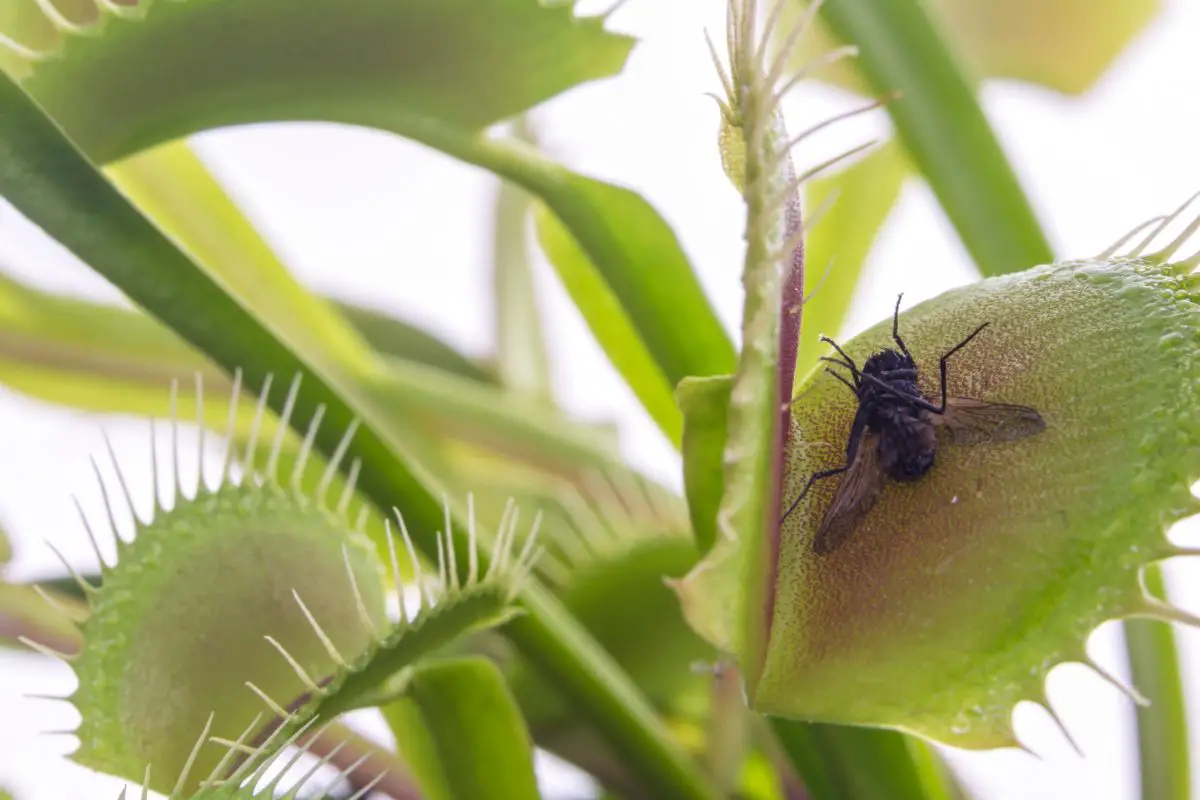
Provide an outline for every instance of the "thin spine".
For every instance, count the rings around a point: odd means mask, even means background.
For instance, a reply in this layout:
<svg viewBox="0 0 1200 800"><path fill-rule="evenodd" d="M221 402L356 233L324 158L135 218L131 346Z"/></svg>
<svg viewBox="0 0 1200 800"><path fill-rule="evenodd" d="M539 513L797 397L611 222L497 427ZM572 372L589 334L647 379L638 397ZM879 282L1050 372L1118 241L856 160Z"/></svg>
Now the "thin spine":
<svg viewBox="0 0 1200 800"><path fill-rule="evenodd" d="M344 563L351 587L355 602L357 614L367 633L374 637L375 633L375 625L368 612L351 563L348 545L343 544L341 549Z"/></svg>
<svg viewBox="0 0 1200 800"><path fill-rule="evenodd" d="M1192 221L1177 237L1163 248L1155 252L1148 255L1147 258L1161 262L1165 262L1173 256L1185 242L1189 240L1200 228L1200 214L1192 220Z"/></svg>
<svg viewBox="0 0 1200 800"><path fill-rule="evenodd" d="M100 592L98 588L88 583L68 561L57 547L48 540L46 540L46 544L82 591L89 597L94 596ZM101 559L101 573L103 574L105 570L104 562ZM97 549L97 557L100 557ZM79 513L82 514L81 508Z"/></svg>
<svg viewBox="0 0 1200 800"><path fill-rule="evenodd" d="M445 592L448 585L446 574L445 541L439 531L436 537L437 553L438 575L437 583L440 588L440 591Z"/></svg>
<svg viewBox="0 0 1200 800"><path fill-rule="evenodd" d="M780 208L792 197L797 194L799 190L804 184L831 167L877 144L878 140L873 139L868 141L819 163L793 178L776 192L766 198L765 205L769 208L776 209ZM757 236L758 228L764 223L760 222L750 228L748 232ZM756 180L768 180L771 173L765 171L760 174Z"/></svg>
<svg viewBox="0 0 1200 800"><path fill-rule="evenodd" d="M169 421L171 433L171 449L173 476L172 499L172 508L178 507L180 501L184 499L183 494L179 456L178 435L178 379L172 379L170 386L169 413Z"/></svg>
<svg viewBox="0 0 1200 800"><path fill-rule="evenodd" d="M158 461L157 440L157 425L155 419L149 419L149 430L152 506L150 513L151 520L159 510L164 507L161 500L160 483L160 469Z"/></svg>
<svg viewBox="0 0 1200 800"><path fill-rule="evenodd" d="M242 372L240 368L235 368L229 402L230 408L224 433L225 445L224 455L218 478L221 484L232 479L231 472L236 451L235 444L235 435L237 415L240 399L242 379Z"/></svg>
<svg viewBox="0 0 1200 800"><path fill-rule="evenodd" d="M790 139L783 146L766 164L766 169L773 171L781 166L784 159L788 158L792 149L809 137L839 122L868 113L885 105L892 97L888 96L884 98L875 100L868 104L833 116L804 130Z"/></svg>
<svg viewBox="0 0 1200 800"><path fill-rule="evenodd" d="M321 507L326 508L326 497L329 488L362 420L356 417L351 422L327 464L317 485L315 494Z"/></svg>
<svg viewBox="0 0 1200 800"><path fill-rule="evenodd" d="M103 440L120 489L130 515L134 519L135 526L143 521L137 513L128 485L107 432L102 429L101 434ZM118 536L118 543L121 541Z"/></svg>
<svg viewBox="0 0 1200 800"><path fill-rule="evenodd" d="M320 686L315 682L307 672L274 637L268 635L264 635L264 639L284 658L308 690L316 694L322 693Z"/></svg>
<svg viewBox="0 0 1200 800"><path fill-rule="evenodd" d="M377 776L352 795L348 800L365 800L372 793L375 788L387 775L389 771L385 770L377 775ZM342 775L348 775L351 770L345 770Z"/></svg>
<svg viewBox="0 0 1200 800"><path fill-rule="evenodd" d="M434 601L428 589L428 582L425 578L417 552L403 518L398 509L393 509L397 521L400 528L401 535L412 564L414 579L417 585L419 597L424 602L423 609L433 608Z"/></svg>
<svg viewBox="0 0 1200 800"><path fill-rule="evenodd" d="M386 518L384 520L385 532L393 574L394 586L398 596L399 615L402 625L410 624L405 604L404 593L404 586L401 580L401 574L395 544L395 537L392 530L390 520Z"/></svg>
<svg viewBox="0 0 1200 800"><path fill-rule="evenodd" d="M195 744L189 754L182 768L171 793L172 797L181 796L188 777L202 747L206 742L214 720L215 714L211 712Z"/></svg>
<svg viewBox="0 0 1200 800"><path fill-rule="evenodd" d="M204 468L206 437L206 426L203 414L203 380L201 372L197 370L194 374L194 380L196 404L197 444L197 463L196 498L208 488L205 481Z"/></svg>
<svg viewBox="0 0 1200 800"><path fill-rule="evenodd" d="M361 468L361 460L355 459L351 464L342 493L335 508L335 513L339 516L345 515L347 509L353 497L357 481Z"/></svg>
<svg viewBox="0 0 1200 800"><path fill-rule="evenodd" d="M264 473L269 480L275 480L277 476L278 461L281 453L284 438L288 431L303 373L297 372L290 385L283 409L279 417L279 423L272 443Z"/></svg>
<svg viewBox="0 0 1200 800"><path fill-rule="evenodd" d="M777 104L793 89L802 82L823 69L847 58L857 57L859 51L856 45L846 45L834 49L816 58L804 67L798 70L779 86L774 92L773 101Z"/></svg>
<svg viewBox="0 0 1200 800"><path fill-rule="evenodd" d="M259 712L246 727L236 740L230 740L220 737L210 737L208 741L226 748L226 753L208 776L208 780L213 781L228 768L229 764L234 758L236 754L253 754L256 750L245 743L259 727L263 714ZM248 770L249 762L243 761L238 767L226 780L233 781L240 780ZM275 732L266 739L268 743L274 738Z"/></svg>
<svg viewBox="0 0 1200 800"><path fill-rule="evenodd" d="M340 667L349 669L349 665L337 650L329 636L324 631L304 602L297 591L293 589L292 594L296 602L312 627L330 658Z"/></svg>
<svg viewBox="0 0 1200 800"><path fill-rule="evenodd" d="M301 481L304 469L310 456L314 442L326 409L325 405L321 404L316 409L311 419L290 479L290 485L294 493L301 494Z"/></svg>
<svg viewBox="0 0 1200 800"><path fill-rule="evenodd" d="M80 34L87 33L86 27L73 22L59 11L51 0L34 0L39 10L47 20L58 30L67 34Z"/></svg>
<svg viewBox="0 0 1200 800"><path fill-rule="evenodd" d="M72 496L71 499L76 508L92 550L97 559L102 576L110 569L102 557L98 541L77 497Z"/></svg>
<svg viewBox="0 0 1200 800"><path fill-rule="evenodd" d="M446 585L451 592L457 592L460 588L460 583L457 571L456 550L454 543L453 528L449 498L444 496L443 501L444 523L446 558L446 565L449 581Z"/></svg>
<svg viewBox="0 0 1200 800"><path fill-rule="evenodd" d="M64 653L27 637L23 635L19 635L16 640L45 656L56 659L68 664L75 659L75 655ZM73 734L77 732L72 730L70 731L63 731L60 733Z"/></svg>
<svg viewBox="0 0 1200 800"><path fill-rule="evenodd" d="M32 589L50 608L72 624L77 626L81 621L71 614L67 608L62 603L56 599L39 584L32 584Z"/></svg>
<svg viewBox="0 0 1200 800"><path fill-rule="evenodd" d="M620 470L609 470L609 480L626 507L630 509L630 517L635 520L650 520L654 513L646 498L646 494L637 477L631 472Z"/></svg>
<svg viewBox="0 0 1200 800"><path fill-rule="evenodd" d="M1082 662L1089 667L1100 677L1118 690L1138 706L1146 707L1150 705L1150 701L1135 688L1121 680L1089 656L1084 655Z"/></svg>
<svg viewBox="0 0 1200 800"><path fill-rule="evenodd" d="M335 785L342 780L342 774L340 773L332 778L318 794L317 797L328 797L331 790ZM352 772L370 759L370 754L368 753L358 758L347 767L347 772ZM321 766L324 766L328 759L335 755L343 748L345 743L341 743L336 747L323 759Z"/></svg>
<svg viewBox="0 0 1200 800"><path fill-rule="evenodd" d="M103 504L106 518L110 527L110 531L114 540L119 540L118 531L119 529L117 524L107 488L106 483L103 479L97 463L94 457L89 457L89 461L91 465L98 484L100 489Z"/></svg>
<svg viewBox="0 0 1200 800"><path fill-rule="evenodd" d="M625 507L604 474L596 468L589 468L582 474L582 479L593 499L603 517L615 521L615 527L629 528L633 521Z"/></svg>
<svg viewBox="0 0 1200 800"><path fill-rule="evenodd" d="M1161 232L1183 213L1190 204L1198 197L1200 197L1200 191L1190 197L1174 211L1162 219L1151 231L1128 255L1132 258L1139 257L1142 253L1154 240Z"/></svg>
<svg viewBox="0 0 1200 800"><path fill-rule="evenodd" d="M1138 234L1150 226L1161 222L1168 217L1165 215L1160 215L1151 218L1143 222L1126 233L1117 240L1092 258L1095 260L1105 260L1114 256L1131 240Z"/></svg>
<svg viewBox="0 0 1200 800"><path fill-rule="evenodd" d="M486 577L487 580L495 580L506 568L513 541L520 512L511 496L505 506L505 516L502 516L502 522L493 551L492 561ZM506 528L503 523L506 517L509 522Z"/></svg>
<svg viewBox="0 0 1200 800"><path fill-rule="evenodd" d="M468 559L468 570L467 585L472 585L478 582L478 566L477 531L473 493L468 492L467 497Z"/></svg>
<svg viewBox="0 0 1200 800"><path fill-rule="evenodd" d="M244 685L254 693L278 718L289 721L293 718L293 715L275 701L263 690L251 681L246 681ZM252 754L259 751L251 750Z"/></svg>
<svg viewBox="0 0 1200 800"><path fill-rule="evenodd" d="M273 796L287 772L293 768L307 752L305 748L298 748L296 752L291 756L264 790L264 795ZM347 742L343 741L334 747L302 776L296 783L296 788L302 787L321 769L346 746ZM263 762L256 771L256 777L261 777L271 768L276 766L271 759ZM299 737L293 736L276 751L281 752L288 746L295 743ZM328 724L314 734L313 739L319 738L328 728ZM328 796L328 790L316 796L323 797ZM295 796L291 792L285 796Z"/></svg>
<svg viewBox="0 0 1200 800"><path fill-rule="evenodd" d="M273 374L268 374L265 378L257 400L255 414L252 421L250 433L245 449L243 460L243 471L247 477L254 474L261 426L265 413L266 406L273 380Z"/></svg>

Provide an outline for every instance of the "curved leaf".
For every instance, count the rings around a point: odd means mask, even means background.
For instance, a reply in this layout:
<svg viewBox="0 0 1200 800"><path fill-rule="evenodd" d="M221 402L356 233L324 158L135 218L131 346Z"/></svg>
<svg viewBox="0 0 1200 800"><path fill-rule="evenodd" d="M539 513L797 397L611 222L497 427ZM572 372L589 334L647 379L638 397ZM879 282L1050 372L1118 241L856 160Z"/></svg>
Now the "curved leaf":
<svg viewBox="0 0 1200 800"><path fill-rule="evenodd" d="M400 749L417 778L424 795L432 800L539 800L530 739L520 712L496 666L483 658L454 659L417 668L408 681L405 696L382 708Z"/></svg>
<svg viewBox="0 0 1200 800"><path fill-rule="evenodd" d="M992 276L1050 262L1053 256L1049 244L998 141L978 103L972 83L962 72L959 59L919 2L878 3L871 0L836 0L822 4L819 14L836 36L859 47L858 68L875 93L882 95L898 90L902 95L885 106L910 157L924 175L982 274Z"/></svg>
<svg viewBox="0 0 1200 800"><path fill-rule="evenodd" d="M346 122L364 114L394 119L427 118L472 131L513 116L579 83L616 74L623 66L634 41L603 29L603 18L576 18L571 4L546 4L533 0L445 0L436 3L365 0L331 6L322 0L211 0L179 3L145 0L132 10L103 5L99 24L63 38L52 59L37 63L25 87L57 121L102 162L179 137L181 122L192 132L241 123L248 107L258 106L260 119L321 118L325 108Z"/></svg>
<svg viewBox="0 0 1200 800"><path fill-rule="evenodd" d="M807 260L811 268L806 270L805 291L810 297L804 305L804 316L795 374L802 378L816 365L823 349L818 339L821 334L835 338L840 332L876 236L898 199L904 180L910 174L901 145L891 140L848 168L827 178L819 178L806 185L806 208L817 209L832 201L832 206L810 230L805 242Z"/></svg>
<svg viewBox="0 0 1200 800"><path fill-rule="evenodd" d="M400 506L421 552L432 559L436 553L436 531L445 524L438 489L422 465L402 456L404 446L381 420L378 410L353 383L326 373L253 317L242 304L150 224L93 167L7 77L0 84L0 194L62 244L123 290L133 301L150 310L228 371L241 368L248 388L260 389L269 375L279 376L267 398L276 413L284 408L288 377L303 376L289 422L297 430L305 430L319 408L324 408L324 422L314 438L315 448L328 457L338 448L343 433L356 418L362 422L343 463L361 462L359 488L381 511ZM507 624L506 633L546 679L568 696L648 785L669 796L712 799L712 789L668 734L637 689L587 633L545 589L531 579L519 597L528 614ZM452 530L461 572L466 571L465 543L468 537L458 503L450 503Z"/></svg>
<svg viewBox="0 0 1200 800"><path fill-rule="evenodd" d="M685 376L729 373L734 368L734 351L727 332L716 317L673 231L645 200L632 191L573 173L515 142L496 141L479 133L479 129L583 80L613 74L623 64L630 42L603 31L597 19L575 19L569 6L541 6L534 0L400 4L378 0L344 6L345 14L330 14L319 0L220 0L202 3L156 3L141 22L111 18L99 36L67 39L57 58L40 63L23 85L95 161L102 163L152 145L213 127L285 120L319 120L371 127L396 133L493 172L525 189L552 210L620 303L669 385L660 400ZM677 423L666 428L670 440L678 442ZM432 42L439 44L438 54L424 58ZM592 317L593 327L606 325L604 317ZM220 32L217 44L205 36Z"/></svg>
<svg viewBox="0 0 1200 800"><path fill-rule="evenodd" d="M1081 94L1090 90L1131 42L1160 11L1161 0L931 0L926 5L971 68L969 73L980 81L995 78L1010 78L1035 83L1066 94ZM838 43L825 28L815 27L792 59L798 65L834 48ZM853 65L842 62L821 73L820 81L865 94L868 90Z"/></svg>

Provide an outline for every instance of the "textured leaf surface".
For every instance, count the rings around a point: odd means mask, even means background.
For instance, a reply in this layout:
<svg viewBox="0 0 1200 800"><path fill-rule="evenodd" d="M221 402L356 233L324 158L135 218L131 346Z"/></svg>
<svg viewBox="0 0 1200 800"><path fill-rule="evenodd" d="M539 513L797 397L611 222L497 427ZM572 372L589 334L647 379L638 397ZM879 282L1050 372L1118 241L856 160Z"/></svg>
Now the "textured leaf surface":
<svg viewBox="0 0 1200 800"><path fill-rule="evenodd" d="M950 393L1033 406L1044 416L1047 430L1024 440L967 447L940 446L932 472L913 484L886 483L881 497L842 547L826 557L815 554L810 543L837 481L822 481L783 526L776 618L756 707L769 713L816 721L898 727L963 747L1012 745L1011 710L1018 700L1044 701L1044 676L1057 662L1086 661L1084 638L1110 617L1165 613L1144 596L1138 578L1145 564L1177 553L1162 534L1165 525L1197 508L1188 488L1200 472L1200 433L1194 412L1200 380L1200 311L1194 277L1149 261L1118 260L1050 265L948 292L901 315L901 331L922 370L921 389L931 396L937 381L936 358L985 320L991 325L950 363ZM800 390L785 497L794 497L811 472L840 464L855 398L825 373L815 373ZM891 323L883 322L843 346L858 361L889 343Z"/></svg>

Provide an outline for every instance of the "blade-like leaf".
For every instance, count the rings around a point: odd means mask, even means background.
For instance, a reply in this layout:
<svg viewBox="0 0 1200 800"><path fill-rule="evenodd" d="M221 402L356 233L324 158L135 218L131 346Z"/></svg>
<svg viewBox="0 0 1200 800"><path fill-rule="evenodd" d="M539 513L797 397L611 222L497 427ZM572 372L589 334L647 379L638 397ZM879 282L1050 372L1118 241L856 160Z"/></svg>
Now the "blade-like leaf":
<svg viewBox="0 0 1200 800"><path fill-rule="evenodd" d="M1009 78L1026 81L1071 95L1088 92L1139 33L1160 12L1161 0L931 0L926 5L978 79ZM799 66L841 44L817 25L799 46L791 62ZM818 80L860 93L868 91L852 63L840 62L819 75Z"/></svg>
<svg viewBox="0 0 1200 800"><path fill-rule="evenodd" d="M81 634L72 620L82 619L88 611L85 603L49 588L41 589L58 607L53 606L29 585L8 584L0 580L0 646L24 646L17 643L18 637L25 637L56 652L69 655L77 652L81 644Z"/></svg>
<svg viewBox="0 0 1200 800"><path fill-rule="evenodd" d="M398 121L414 117L436 119L472 132L513 116L579 83L616 74L624 64L634 40L605 30L602 18L576 18L572 4L546 4L533 0L446 0L438 3L367 0L330 6L323 0L212 0L201 3L143 2L133 15L105 6L103 23L64 37L53 59L37 63L26 87L56 120L102 162L180 137L176 126L185 125L188 133L240 123L248 106L257 106L262 119L323 117L326 108L348 121L358 115L378 115ZM302 96L303 111L294 104Z"/></svg>
<svg viewBox="0 0 1200 800"><path fill-rule="evenodd" d="M672 230L647 202L634 192L576 174L538 156L533 149L481 136L478 128L524 109L574 83L611 74L622 66L630 41L604 31L597 19L575 19L567 5L543 6L533 0L489 0L485 3L398 4L381 0L346 5L333 15L318 0L224 0L217 2L155 5L144 21L111 20L97 37L67 39L58 58L41 63L24 85L93 159L101 164L139 149L212 127L282 120L320 120L372 127L399 134L496 173L540 199L560 221L622 307L667 383L649 408L656 419L664 421L671 389L684 376L732 373L735 355L727 332L716 317ZM587 320L594 330L610 325L607 317L593 315ZM666 421L668 438L678 442L678 423ZM219 42L209 41L195 29L219 31ZM435 56L427 53L431 39L440 43Z"/></svg>
<svg viewBox="0 0 1200 800"><path fill-rule="evenodd" d="M892 731L803 723L773 717L770 724L813 800L956 800L957 795L953 780L930 746L914 738Z"/></svg>
<svg viewBox="0 0 1200 800"><path fill-rule="evenodd" d="M402 458L403 448L374 407L351 382L328 375L248 313L246 307L179 250L104 179L10 79L2 79L0 91L0 195L76 255L228 371L241 368L247 388L260 389L269 375L279 376L267 397L272 410L282 412L291 376L303 376L289 422L295 430L305 430L320 407L325 419L313 441L318 451L329 457L337 448L344 432L357 417L362 422L342 464L360 461L359 489L381 510L401 507L417 545L427 557L436 557L436 533L443 524L443 505L429 473L418 463ZM519 595L527 614L505 626L506 633L546 679L557 686L652 788L668 797L713 798L711 788L657 719L637 689L562 605L532 579ZM467 534L459 504L448 502L460 569L465 575Z"/></svg>
<svg viewBox="0 0 1200 800"><path fill-rule="evenodd" d="M327 367L358 370L368 367L373 356L361 337L320 298L303 289L184 141L174 141L108 166L106 173L123 194L184 250L202 263L265 322L284 333Z"/></svg>
<svg viewBox="0 0 1200 800"><path fill-rule="evenodd" d="M506 181L498 185L494 208L492 286L496 357L496 367L504 386L553 403L550 365L531 267L528 228L531 205L529 195ZM521 141L536 143L534 131L526 117L519 117L513 127L513 134Z"/></svg>
<svg viewBox="0 0 1200 800"><path fill-rule="evenodd" d="M806 208L819 209L832 202L829 209L809 231L805 244L810 269L806 270L805 291L811 296L804 306L804 318L795 373L801 378L816 365L824 349L817 338L821 335L836 337L841 330L876 235L897 201L904 179L909 173L902 149L896 142L889 142L846 169L828 178L817 179L806 185Z"/></svg>
<svg viewBox="0 0 1200 800"><path fill-rule="evenodd" d="M529 734L519 711L497 667L483 658L454 659L417 668L409 680L405 696L384 707L384 715L406 760L416 776L424 795L432 800L539 800Z"/></svg>
<svg viewBox="0 0 1200 800"><path fill-rule="evenodd" d="M553 265L564 287L578 308L613 365L633 391L649 414L670 441L678 446L681 434L681 418L671 392L671 385L638 333L637 327L583 251L562 225L550 213L543 210L538 215L538 231L542 248Z"/></svg>
<svg viewBox="0 0 1200 800"><path fill-rule="evenodd" d="M878 3L871 0L832 0L821 5L821 18L840 39L859 46L857 65L875 93L882 95L898 90L902 95L887 106L900 138L915 165L920 169L983 275L998 275L1052 261L1051 249L1009 163L978 102L972 83L963 73L948 41L935 27L921 2Z"/></svg>
<svg viewBox="0 0 1200 800"><path fill-rule="evenodd" d="M427 366L475 381L495 385L497 379L493 368L464 354L445 341L411 323L379 310L343 300L328 298L336 310L352 325L373 349L384 355Z"/></svg>
<svg viewBox="0 0 1200 800"><path fill-rule="evenodd" d="M1187 800L1191 799L1190 769L1191 751L1189 743L1186 703L1178 651L1171 625L1160 621L1139 619L1122 622L1132 683L1150 703L1137 708L1139 763L1142 800ZM1143 573L1147 591L1165 600L1165 587L1161 570L1158 566L1149 566Z"/></svg>
<svg viewBox="0 0 1200 800"><path fill-rule="evenodd" d="M706 554L717 538L717 515L724 487L724 456L728 433L728 412L733 383L732 376L713 376L705 378L688 378L681 381L677 389L678 404L683 416L682 448L684 487L694 534L699 551Z"/></svg>

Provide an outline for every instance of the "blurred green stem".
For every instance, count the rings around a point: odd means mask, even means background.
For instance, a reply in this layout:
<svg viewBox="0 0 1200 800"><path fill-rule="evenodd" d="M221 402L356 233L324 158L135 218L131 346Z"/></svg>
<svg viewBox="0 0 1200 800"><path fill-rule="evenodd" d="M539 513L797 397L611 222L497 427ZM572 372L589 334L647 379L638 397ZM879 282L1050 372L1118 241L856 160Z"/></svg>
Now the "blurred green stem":
<svg viewBox="0 0 1200 800"><path fill-rule="evenodd" d="M1168 623L1146 619L1132 619L1122 623L1133 685L1150 701L1150 705L1137 708L1137 721L1141 800L1190 800L1190 759L1185 699L1177 649L1172 628ZM1165 599L1165 587L1161 569L1156 565L1145 567L1144 580L1147 591L1160 599Z"/></svg>

